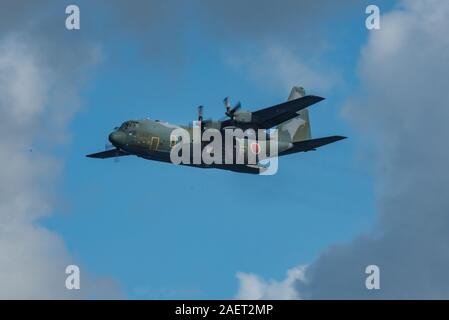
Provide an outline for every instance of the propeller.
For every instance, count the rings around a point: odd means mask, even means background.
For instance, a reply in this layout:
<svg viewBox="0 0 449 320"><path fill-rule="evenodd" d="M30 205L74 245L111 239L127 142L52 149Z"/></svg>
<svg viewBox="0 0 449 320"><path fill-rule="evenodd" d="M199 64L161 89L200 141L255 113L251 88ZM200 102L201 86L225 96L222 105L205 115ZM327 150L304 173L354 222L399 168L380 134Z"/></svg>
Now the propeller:
<svg viewBox="0 0 449 320"><path fill-rule="evenodd" d="M200 123L203 119L203 112L204 108L201 104L199 107L198 105L198 121L200 121Z"/></svg>
<svg viewBox="0 0 449 320"><path fill-rule="evenodd" d="M231 107L229 100L229 97L225 97L223 101L223 103L226 109L226 113L225 111L226 114L230 111Z"/></svg>
<svg viewBox="0 0 449 320"><path fill-rule="evenodd" d="M229 99L229 97L225 97L227 98L224 98L223 102L226 109L226 110L225 114L232 119L234 119L235 112L239 110L241 108L241 104L240 101L236 103L236 104L232 109L231 107Z"/></svg>

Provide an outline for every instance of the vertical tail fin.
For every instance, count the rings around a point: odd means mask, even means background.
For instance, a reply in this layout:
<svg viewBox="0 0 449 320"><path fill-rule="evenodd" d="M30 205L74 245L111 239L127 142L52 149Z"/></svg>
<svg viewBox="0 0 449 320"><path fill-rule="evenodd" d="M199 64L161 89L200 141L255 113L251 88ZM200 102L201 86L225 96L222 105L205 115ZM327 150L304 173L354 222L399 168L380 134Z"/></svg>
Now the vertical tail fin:
<svg viewBox="0 0 449 320"><path fill-rule="evenodd" d="M307 108L297 112L298 116L283 123L277 126L279 137L280 139L289 141L294 142L311 139L311 130L309 118L308 110ZM294 86L292 89L288 98L288 101L296 99L305 96L305 91L303 87Z"/></svg>

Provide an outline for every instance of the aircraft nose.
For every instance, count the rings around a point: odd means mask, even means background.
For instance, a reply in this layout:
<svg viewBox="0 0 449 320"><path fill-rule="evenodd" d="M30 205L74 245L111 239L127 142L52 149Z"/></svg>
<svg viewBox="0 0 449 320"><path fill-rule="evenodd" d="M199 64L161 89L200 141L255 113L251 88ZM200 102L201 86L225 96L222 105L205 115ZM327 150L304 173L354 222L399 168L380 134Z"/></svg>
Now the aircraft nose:
<svg viewBox="0 0 449 320"><path fill-rule="evenodd" d="M108 138L111 143L112 144L116 147L119 147L124 144L124 135L123 133L118 131L115 131L111 133Z"/></svg>

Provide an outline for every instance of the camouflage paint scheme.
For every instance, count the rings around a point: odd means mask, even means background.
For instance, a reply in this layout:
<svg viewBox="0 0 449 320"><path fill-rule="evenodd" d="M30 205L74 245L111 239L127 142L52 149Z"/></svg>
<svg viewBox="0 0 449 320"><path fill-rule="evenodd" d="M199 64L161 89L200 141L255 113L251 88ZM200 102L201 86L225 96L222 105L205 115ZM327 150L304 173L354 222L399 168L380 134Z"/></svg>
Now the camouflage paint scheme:
<svg viewBox="0 0 449 320"><path fill-rule="evenodd" d="M294 153L314 150L319 147L346 138L341 136L333 136L315 139L311 139L311 129L307 107L324 99L316 96L306 96L303 87L293 87L287 101L278 105L252 112L240 110L240 103L231 110L226 97L225 104L229 119L221 121L202 120L202 107L200 107L198 122L202 130L213 128L223 132L228 129L263 129L264 137L258 137L259 140L270 140L269 128L276 128L278 132L278 146L277 155L282 156ZM186 126L176 125L157 120L143 119L145 120L130 120L123 123L120 127L115 129L109 136L109 140L115 148L110 150L87 155L92 158L106 158L133 155L146 159L167 162L171 162L170 155L171 150L178 142L173 134L174 130L183 128L193 137L193 126ZM246 173L258 174L265 168L260 164L226 164L221 164L186 164L186 165L204 168L214 168ZM252 140L248 137L242 145L242 150L246 156L250 152L255 152L249 146ZM206 142L201 147L201 151L208 143ZM192 137L188 144L192 144Z"/></svg>

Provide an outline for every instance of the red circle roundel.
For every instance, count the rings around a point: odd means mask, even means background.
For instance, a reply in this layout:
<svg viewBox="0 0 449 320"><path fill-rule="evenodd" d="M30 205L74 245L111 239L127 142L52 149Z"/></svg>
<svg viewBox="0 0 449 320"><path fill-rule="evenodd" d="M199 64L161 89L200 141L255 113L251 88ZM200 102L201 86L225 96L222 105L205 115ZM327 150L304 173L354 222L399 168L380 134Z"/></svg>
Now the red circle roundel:
<svg viewBox="0 0 449 320"><path fill-rule="evenodd" d="M255 154L259 154L260 152L260 147L258 143L256 142L252 143L251 144L251 151Z"/></svg>

